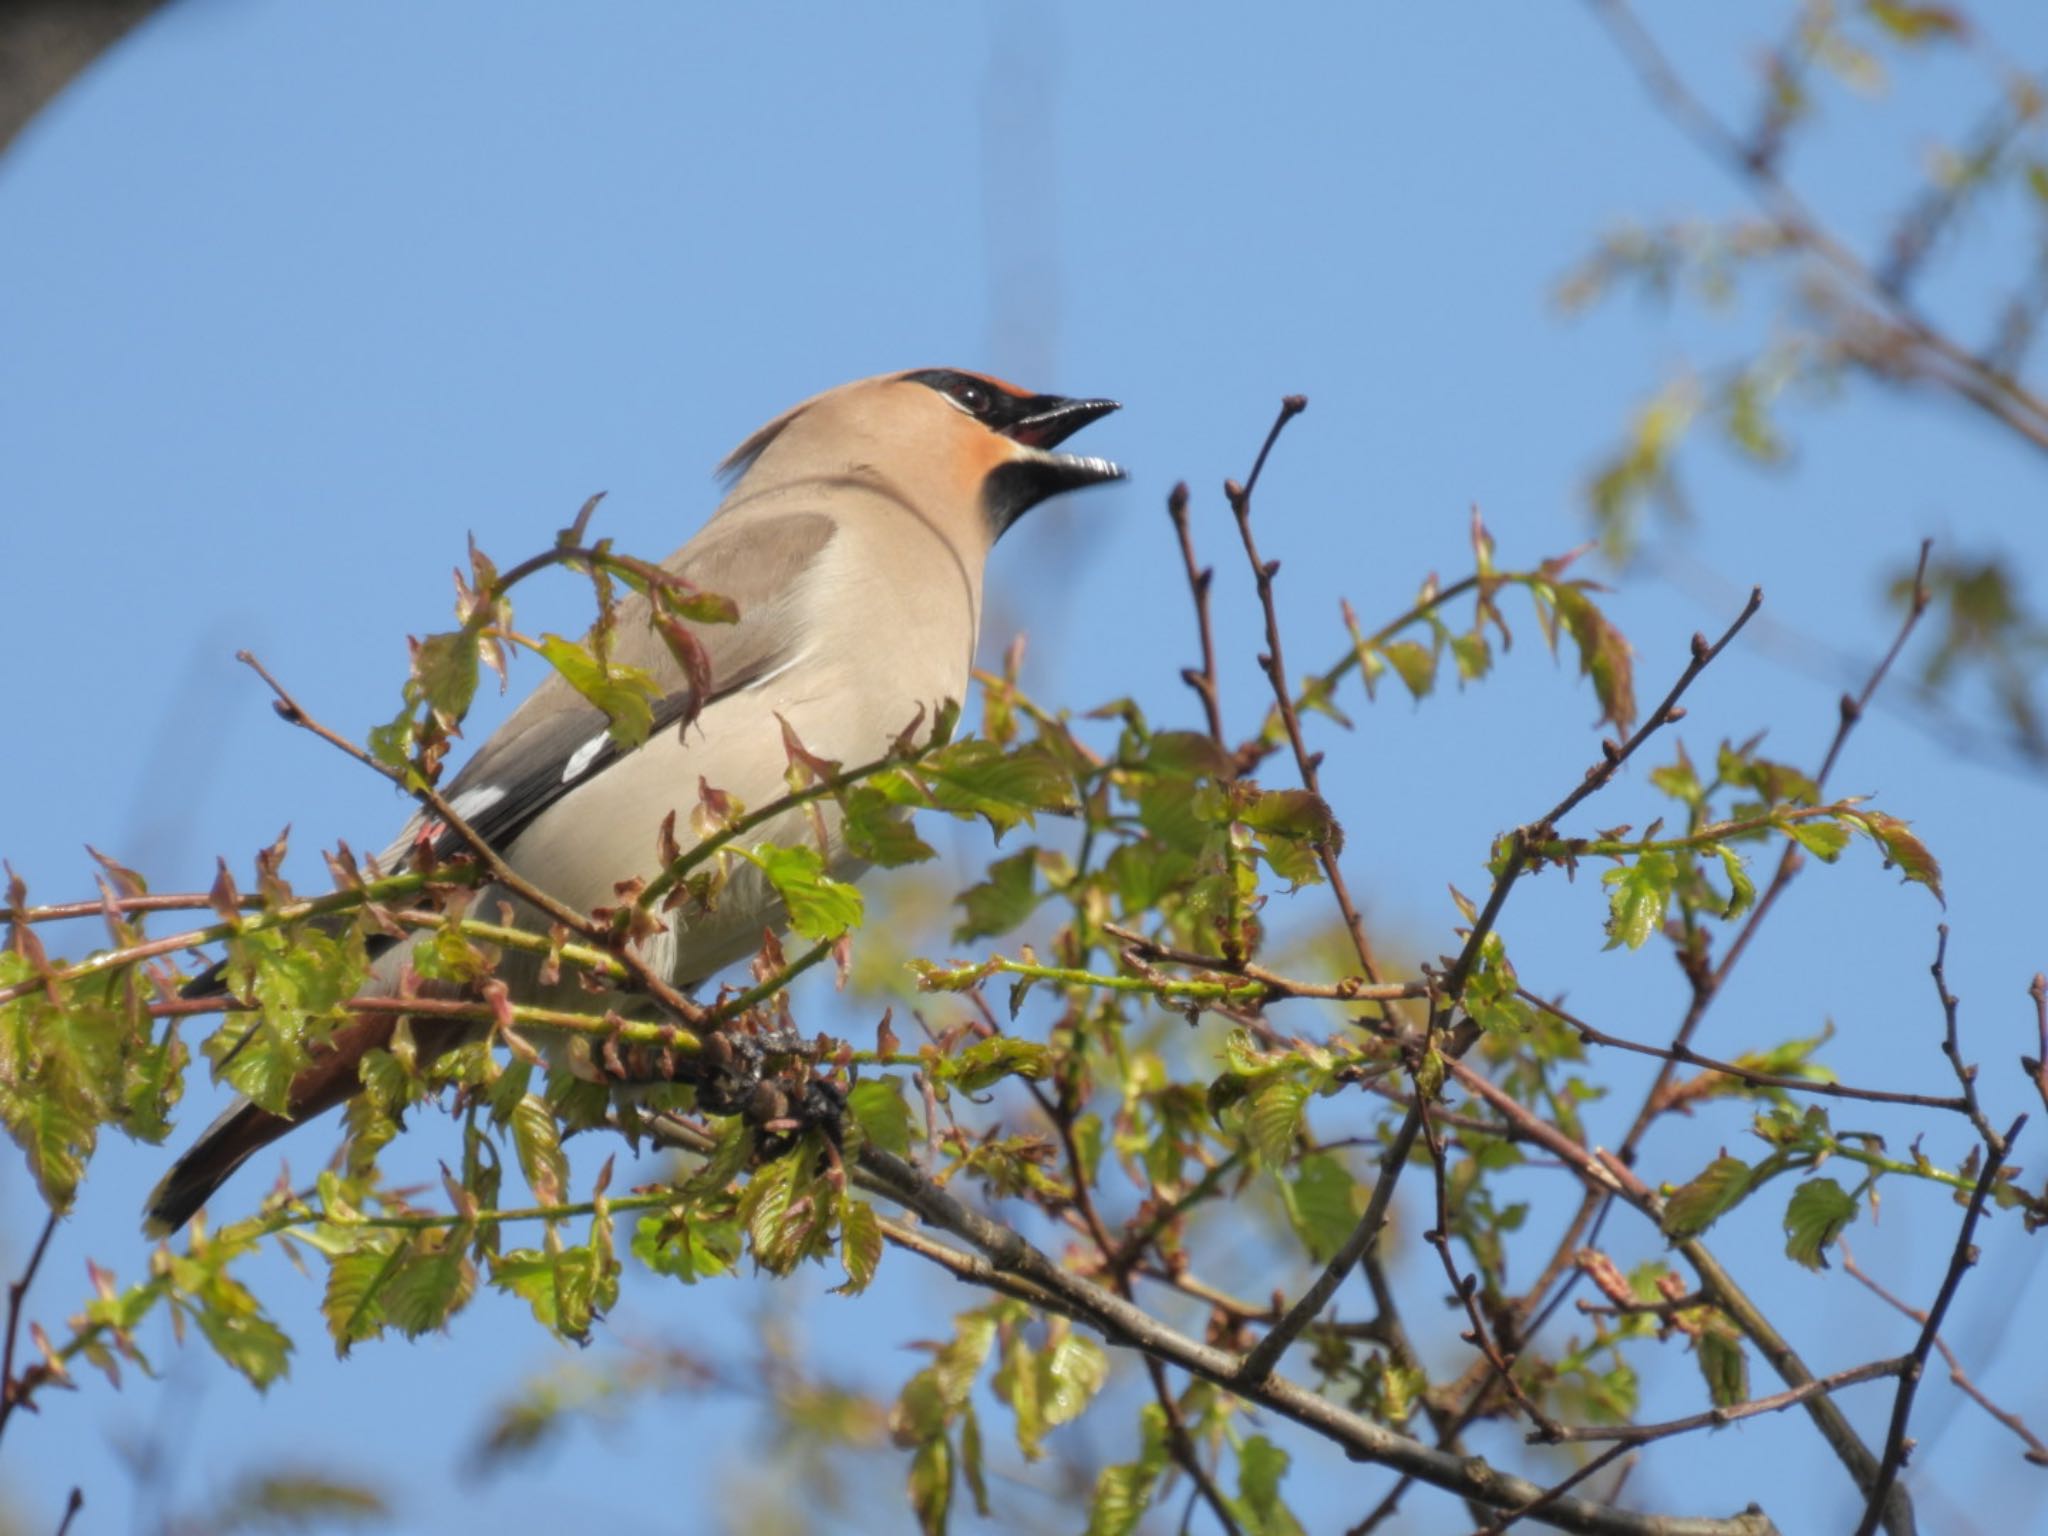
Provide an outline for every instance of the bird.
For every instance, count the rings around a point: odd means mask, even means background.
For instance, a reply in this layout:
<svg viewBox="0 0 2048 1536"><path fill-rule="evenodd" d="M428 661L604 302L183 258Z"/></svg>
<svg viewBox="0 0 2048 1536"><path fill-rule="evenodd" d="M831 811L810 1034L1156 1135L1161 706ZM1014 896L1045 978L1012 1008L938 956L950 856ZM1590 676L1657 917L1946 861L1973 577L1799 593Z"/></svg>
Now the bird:
<svg viewBox="0 0 2048 1536"><path fill-rule="evenodd" d="M474 753L443 791L449 804L515 873L580 912L615 903L622 882L651 879L662 867L659 831L670 811L682 847L703 786L758 807L786 793L786 726L813 756L851 763L876 758L916 719L965 700L981 621L985 562L996 541L1029 510L1055 496L1125 477L1114 461L1056 451L1072 433L1120 407L1115 400L1032 393L987 373L931 367L855 380L809 398L757 429L719 466L729 488L705 525L662 564L690 584L732 600L736 622L692 627L709 660L709 684L698 688L645 621L644 595L621 605L611 643L614 661L651 672L660 691L654 728L638 747L618 749L604 714L553 671ZM354 1096L363 1054L392 1040L394 1015L361 1011L334 1031L292 1083L285 1116L240 1099L179 1157L145 1203L145 1231L156 1238L180 1229L248 1158L287 1132ZM640 942L649 966L686 991L743 957L787 917L760 871L740 864L712 910L678 905L662 931ZM411 946L396 943L376 957L360 995L399 995ZM513 951L497 970L518 1001L546 999L536 960ZM450 1048L476 1025L419 1018L412 1027L424 1058ZM439 854L463 851L445 830L416 816L390 850L398 856L424 836ZM760 829L767 841L801 842L814 825L798 809ZM831 873L853 879L861 872L827 816ZM495 912L505 893L486 885L475 908Z"/></svg>

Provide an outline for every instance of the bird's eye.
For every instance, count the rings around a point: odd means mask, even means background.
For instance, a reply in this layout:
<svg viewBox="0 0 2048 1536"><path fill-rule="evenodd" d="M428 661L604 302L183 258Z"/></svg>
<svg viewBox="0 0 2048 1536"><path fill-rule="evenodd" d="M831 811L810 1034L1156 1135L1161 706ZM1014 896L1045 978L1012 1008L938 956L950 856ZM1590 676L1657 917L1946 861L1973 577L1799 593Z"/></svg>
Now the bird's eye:
<svg viewBox="0 0 2048 1536"><path fill-rule="evenodd" d="M970 414L976 417L985 417L992 408L993 402L989 391L979 383L963 382L954 390L954 399Z"/></svg>

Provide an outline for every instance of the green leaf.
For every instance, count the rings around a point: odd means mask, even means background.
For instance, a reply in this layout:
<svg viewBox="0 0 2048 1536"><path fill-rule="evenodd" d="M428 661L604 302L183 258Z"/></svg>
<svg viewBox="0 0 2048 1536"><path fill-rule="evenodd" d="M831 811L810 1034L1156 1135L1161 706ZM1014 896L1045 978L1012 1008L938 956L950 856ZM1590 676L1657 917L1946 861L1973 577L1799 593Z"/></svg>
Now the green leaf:
<svg viewBox="0 0 2048 1536"><path fill-rule="evenodd" d="M1107 1353L1093 1340L1068 1331L1038 1357L1039 1396L1046 1425L1057 1426L1076 1419L1106 1382L1109 1369Z"/></svg>
<svg viewBox="0 0 2048 1536"><path fill-rule="evenodd" d="M1290 1221L1314 1262L1324 1263L1334 1256L1356 1226L1359 1212L1357 1202L1358 1184L1341 1160L1330 1153L1317 1153L1302 1157L1292 1179L1283 1181L1281 1188Z"/></svg>
<svg viewBox="0 0 2048 1536"><path fill-rule="evenodd" d="M791 929L814 942L833 939L860 925L863 917L863 900L856 886L827 877L822 856L811 846L784 847L763 843L744 855L766 875L782 898L789 914Z"/></svg>
<svg viewBox="0 0 2048 1536"><path fill-rule="evenodd" d="M197 1309L198 1328L222 1360L261 1391L287 1373L292 1340L262 1314L243 1287L222 1278L216 1286L248 1301L245 1306L211 1301Z"/></svg>
<svg viewBox="0 0 2048 1536"><path fill-rule="evenodd" d="M848 852L875 867L890 868L931 860L935 851L917 835L906 815L878 789L862 783L847 789L839 799L844 815L843 833Z"/></svg>
<svg viewBox="0 0 2048 1536"><path fill-rule="evenodd" d="M659 687L650 672L614 662L604 666L587 647L554 634L543 634L539 648L543 655L575 690L604 713L612 741L621 749L630 749L644 742L653 727L653 704L660 696Z"/></svg>
<svg viewBox="0 0 2048 1536"><path fill-rule="evenodd" d="M847 1276L846 1283L835 1289L842 1294L859 1294L871 1283L880 1261L884 1242L878 1216L871 1204L857 1199L848 1191L842 1190L840 1196L841 1259Z"/></svg>
<svg viewBox="0 0 2048 1536"><path fill-rule="evenodd" d="M968 888L955 899L966 911L953 936L958 943L1007 933L1023 923L1037 907L1039 897L1036 885L1038 849L1029 847L988 865L988 879Z"/></svg>
<svg viewBox="0 0 2048 1536"><path fill-rule="evenodd" d="M1321 797L1307 790L1260 791L1236 812L1236 819L1252 829L1314 843L1332 842L1338 839L1337 823L1329 806Z"/></svg>
<svg viewBox="0 0 2048 1536"><path fill-rule="evenodd" d="M1740 1335L1710 1325L1698 1336L1695 1346L1701 1370L1713 1402L1717 1407L1728 1407L1747 1401L1749 1393L1747 1365Z"/></svg>
<svg viewBox="0 0 2048 1536"><path fill-rule="evenodd" d="M1085 1536L1134 1536L1151 1504L1158 1473L1139 1462L1106 1466L1098 1473Z"/></svg>
<svg viewBox="0 0 2048 1536"><path fill-rule="evenodd" d="M944 1435L937 1435L919 1444L911 1462L908 1483L910 1501L922 1536L945 1536L951 1504L954 1470L950 1444Z"/></svg>
<svg viewBox="0 0 2048 1536"><path fill-rule="evenodd" d="M1038 811L1070 811L1075 805L1070 775L1064 765L1046 748L1035 743L1007 752L993 742L969 738L927 757L916 770L928 784L933 805L958 816L981 816L998 835L1020 822L1032 823Z"/></svg>
<svg viewBox="0 0 2048 1536"><path fill-rule="evenodd" d="M1784 1219L1787 1255L1808 1269L1828 1268L1824 1253L1859 1212L1857 1202L1832 1178L1815 1178L1799 1185L1789 1202Z"/></svg>
<svg viewBox="0 0 2048 1536"><path fill-rule="evenodd" d="M1655 850L1642 854L1636 861L1605 872L1602 882L1610 887L1610 914L1607 926L1609 949L1624 945L1634 950L1662 928L1678 869L1671 853Z"/></svg>
<svg viewBox="0 0 2048 1536"><path fill-rule="evenodd" d="M864 1079L854 1086L848 1095L848 1109L868 1140L883 1150L900 1157L908 1155L912 1142L912 1120L901 1082L893 1077Z"/></svg>
<svg viewBox="0 0 2048 1536"><path fill-rule="evenodd" d="M479 675L477 636L462 631L432 634L415 644L412 656L413 679L419 696L445 723L462 719L474 699Z"/></svg>
<svg viewBox="0 0 2048 1536"><path fill-rule="evenodd" d="M1262 1083L1254 1090L1246 1114L1246 1127L1253 1150L1264 1165L1270 1168L1282 1168L1295 1152L1295 1140L1309 1092L1305 1085L1289 1078L1276 1077Z"/></svg>
<svg viewBox="0 0 2048 1536"><path fill-rule="evenodd" d="M1899 867L1906 882L1923 884L1945 905L1939 863L1904 821L1878 812L1858 811L1848 818L1869 834L1882 848L1887 864Z"/></svg>
<svg viewBox="0 0 2048 1536"><path fill-rule="evenodd" d="M497 1288L526 1300L540 1324L565 1339L585 1342L596 1319L615 1302L617 1293L617 1262L594 1246L580 1246L551 1251L523 1248L494 1256L491 1262L491 1283Z"/></svg>
<svg viewBox="0 0 2048 1536"><path fill-rule="evenodd" d="M1650 783L1664 794L1688 806L1701 806L1705 799L1705 792L1694 766L1681 744L1674 763L1653 769L1649 775Z"/></svg>
<svg viewBox="0 0 2048 1536"><path fill-rule="evenodd" d="M1691 1237L1704 1232L1722 1215L1739 1203L1752 1186L1752 1168L1740 1159L1724 1154L1715 1160L1695 1179L1671 1193L1667 1200L1664 1225L1666 1233L1674 1238Z"/></svg>
<svg viewBox="0 0 2048 1536"><path fill-rule="evenodd" d="M386 1242L380 1233L376 1241L335 1256L331 1261L321 1308L339 1356L346 1356L354 1343L379 1336L387 1324L378 1297L403 1258L404 1248Z"/></svg>
<svg viewBox="0 0 2048 1536"><path fill-rule="evenodd" d="M1450 640L1450 647L1461 683L1483 679L1491 669L1492 663L1491 649L1484 633L1476 629L1470 633L1453 635Z"/></svg>
<svg viewBox="0 0 2048 1536"><path fill-rule="evenodd" d="M1582 674L1590 678L1602 710L1601 721L1610 723L1625 737L1634 726L1637 710L1633 687L1632 658L1627 642L1579 587L1562 583L1552 588L1558 615L1578 646Z"/></svg>
<svg viewBox="0 0 2048 1536"><path fill-rule="evenodd" d="M1733 919L1749 909L1755 902L1756 893L1754 884L1741 857L1725 843L1714 843L1707 849L1719 858L1730 884L1731 894L1723 913L1724 918Z"/></svg>
<svg viewBox="0 0 2048 1536"><path fill-rule="evenodd" d="M1304 1536L1301 1526L1279 1497L1279 1484L1291 1464L1288 1454L1263 1436L1249 1436L1238 1448L1239 1494L1233 1504L1247 1530L1247 1536Z"/></svg>
<svg viewBox="0 0 2048 1536"><path fill-rule="evenodd" d="M521 1171L539 1205L559 1205L568 1184L569 1169L555 1116L545 1100L529 1093L514 1106L511 1121L515 1150Z"/></svg>
<svg viewBox="0 0 2048 1536"><path fill-rule="evenodd" d="M1429 648L1413 640L1393 640L1376 648L1390 665L1416 701L1425 697L1434 689L1437 667L1437 655Z"/></svg>
<svg viewBox="0 0 2048 1536"><path fill-rule="evenodd" d="M1017 1076L1038 1079L1045 1077L1051 1069L1051 1052L1045 1045L1011 1036L999 1036L978 1041L948 1063L947 1080L964 1092L978 1093L1006 1077Z"/></svg>
<svg viewBox="0 0 2048 1536"><path fill-rule="evenodd" d="M1779 823L1787 836L1811 853L1828 863L1834 862L1851 841L1851 832L1847 827L1835 821L1816 819L1803 819Z"/></svg>
<svg viewBox="0 0 2048 1536"><path fill-rule="evenodd" d="M430 1247L423 1239L389 1279L377 1299L385 1320L411 1338L444 1328L453 1313L466 1304L474 1290L475 1273L460 1242L452 1234L439 1239Z"/></svg>
<svg viewBox="0 0 2048 1536"><path fill-rule="evenodd" d="M630 1250L651 1270L694 1285L698 1280L731 1274L742 1250L738 1220L680 1213L667 1216L647 1215L637 1223Z"/></svg>

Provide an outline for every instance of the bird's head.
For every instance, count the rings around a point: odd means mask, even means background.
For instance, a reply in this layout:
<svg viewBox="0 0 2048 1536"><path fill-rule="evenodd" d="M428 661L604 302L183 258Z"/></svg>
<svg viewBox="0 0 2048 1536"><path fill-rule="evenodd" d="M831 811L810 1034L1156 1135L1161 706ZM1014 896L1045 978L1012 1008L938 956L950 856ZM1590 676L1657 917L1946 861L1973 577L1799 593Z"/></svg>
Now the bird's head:
<svg viewBox="0 0 2048 1536"><path fill-rule="evenodd" d="M962 518L969 526L947 532L979 535L987 547L1033 506L1063 492L1122 478L1126 471L1108 459L1057 452L1059 444L1085 425L1119 408L1116 401L1033 394L990 375L932 367L861 380L815 396L762 428L727 459L723 469L751 480L757 472L776 481L846 476L875 481L932 515Z"/></svg>

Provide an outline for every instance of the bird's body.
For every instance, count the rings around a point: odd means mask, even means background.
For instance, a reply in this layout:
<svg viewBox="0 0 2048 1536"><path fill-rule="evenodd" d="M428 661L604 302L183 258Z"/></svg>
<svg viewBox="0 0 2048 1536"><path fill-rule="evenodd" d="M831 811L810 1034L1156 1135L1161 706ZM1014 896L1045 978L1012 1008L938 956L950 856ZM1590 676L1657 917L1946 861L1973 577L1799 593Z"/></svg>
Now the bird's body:
<svg viewBox="0 0 2048 1536"><path fill-rule="evenodd" d="M613 748L604 714L553 673L475 753L444 791L454 809L526 880L579 912L615 904L622 882L651 880L662 868L660 828L669 811L682 846L703 785L755 807L786 792L786 724L812 755L850 763L877 757L918 717L965 699L979 626L986 554L1010 522L1048 495L1119 476L1114 464L1050 452L1067 434L1115 406L1027 394L991 378L949 370L926 370L855 382L805 402L761 429L726 461L736 480L711 520L664 565L696 587L733 599L737 623L695 627L710 662L710 685L700 693L645 619L644 598L628 599L612 632L614 661L650 672L662 696L650 738L630 752ZM295 1085L290 1118L240 1104L209 1129L150 1197L151 1229L179 1226L252 1151L356 1091L356 1061L391 1031L391 1016L366 1014L342 1029ZM752 951L784 914L760 871L742 864L710 912L677 906L666 932L644 942L647 959L679 986L692 986ZM532 959L510 953L498 972L521 1000L545 1001ZM759 830L762 841L796 843L816 837L818 823L797 809ZM397 994L410 951L400 944L379 959L365 992ZM828 857L841 877L853 873L831 806L821 808ZM426 835L450 853L460 844L415 822L394 848ZM564 1006L581 1006L572 976L555 984ZM485 889L478 910L493 912L502 892Z"/></svg>

